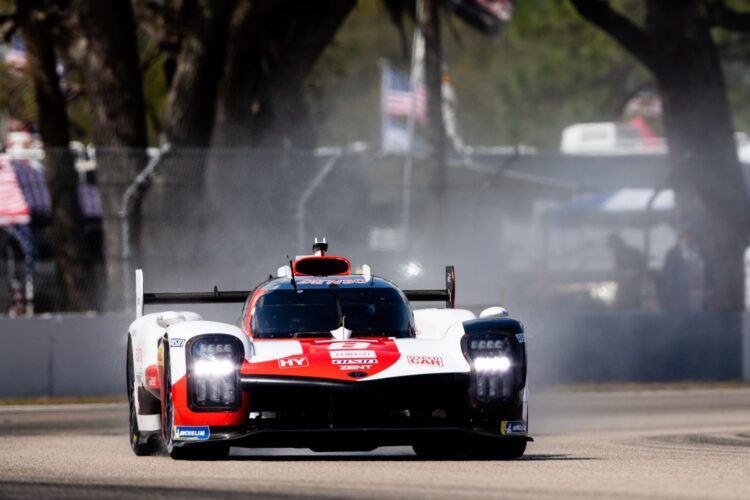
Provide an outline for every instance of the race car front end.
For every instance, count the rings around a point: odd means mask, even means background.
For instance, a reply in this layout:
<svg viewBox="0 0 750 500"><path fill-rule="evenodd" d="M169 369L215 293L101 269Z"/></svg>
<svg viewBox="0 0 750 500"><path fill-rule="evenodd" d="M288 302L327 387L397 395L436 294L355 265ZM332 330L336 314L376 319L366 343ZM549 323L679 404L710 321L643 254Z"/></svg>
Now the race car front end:
<svg viewBox="0 0 750 500"><path fill-rule="evenodd" d="M200 293L143 293L142 282L137 280L137 319L129 330L134 349L132 387L145 380L147 390L159 398L162 436L172 458L219 458L227 456L230 446L307 448L317 451L367 451L384 446L410 446L422 457L457 456L516 458L524 453L528 437L525 341L521 322L496 314L478 318L470 311L455 309L455 276L451 267L446 268L446 289L402 291L389 281L368 274L350 275L346 259L320 256L303 258L251 291ZM198 314L172 311L143 317L143 304L200 303L244 302L240 326L202 320ZM130 434L141 437L154 432L158 427L143 427L142 407L132 405L138 414ZM411 302L445 300L446 308L413 310ZM144 354L158 341L158 364ZM299 274L329 272L335 264L338 275Z"/></svg>
<svg viewBox="0 0 750 500"><path fill-rule="evenodd" d="M427 456L484 454L512 458L523 453L527 439L525 393L525 354L521 326L512 320L486 319L463 322L463 335L457 330L443 340L363 338L345 342L323 339L254 341L252 355L238 366L237 346L207 335L186 343L187 368L185 405L176 397L172 444L174 448L216 443L245 447L276 447L309 448L315 451L368 451L383 446L412 446L419 454ZM176 385L173 394L183 389Z"/></svg>

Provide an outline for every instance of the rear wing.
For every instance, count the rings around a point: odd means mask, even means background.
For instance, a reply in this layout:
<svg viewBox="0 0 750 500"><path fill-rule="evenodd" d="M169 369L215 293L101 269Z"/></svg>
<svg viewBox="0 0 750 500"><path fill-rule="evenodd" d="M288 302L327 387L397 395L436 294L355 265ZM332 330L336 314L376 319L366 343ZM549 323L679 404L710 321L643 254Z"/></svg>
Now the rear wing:
<svg viewBox="0 0 750 500"><path fill-rule="evenodd" d="M144 292L144 279L142 270L138 268L135 272L136 302L136 318L143 316L144 305L161 304L188 304L243 303L253 291L221 291L215 286L212 292ZM423 290L403 290L404 294L411 301L437 302L444 301L446 308L455 308L455 266L446 266L445 289Z"/></svg>
<svg viewBox="0 0 750 500"><path fill-rule="evenodd" d="M455 308L455 298L456 294L455 289L455 266L450 265L445 267L445 289L423 290L403 290L404 293L411 302L421 301L424 302L436 302L445 301L445 308Z"/></svg>
<svg viewBox="0 0 750 500"><path fill-rule="evenodd" d="M136 269L136 317L140 318L143 314L144 305L161 304L190 304L243 303L253 291L219 291L215 285L213 292L144 292L143 277L143 271L140 269Z"/></svg>

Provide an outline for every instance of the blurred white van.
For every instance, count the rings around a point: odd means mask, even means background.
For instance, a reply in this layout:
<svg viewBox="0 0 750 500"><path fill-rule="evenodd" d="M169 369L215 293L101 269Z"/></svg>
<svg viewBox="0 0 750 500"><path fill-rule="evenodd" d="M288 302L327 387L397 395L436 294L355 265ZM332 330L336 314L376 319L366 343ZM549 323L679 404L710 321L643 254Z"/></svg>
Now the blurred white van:
<svg viewBox="0 0 750 500"><path fill-rule="evenodd" d="M630 123L608 122L598 123L581 123L568 126L563 130L561 144L561 152L565 154L595 154L599 155L620 154L645 154L662 153L666 151L665 142L660 138L653 138L645 139L640 131Z"/></svg>

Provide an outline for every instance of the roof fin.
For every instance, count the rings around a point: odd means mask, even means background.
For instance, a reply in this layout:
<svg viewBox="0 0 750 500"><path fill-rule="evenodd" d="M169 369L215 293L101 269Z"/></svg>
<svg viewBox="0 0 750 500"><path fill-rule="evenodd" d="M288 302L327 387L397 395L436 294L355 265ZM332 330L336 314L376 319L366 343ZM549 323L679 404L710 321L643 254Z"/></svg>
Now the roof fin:
<svg viewBox="0 0 750 500"><path fill-rule="evenodd" d="M314 239L314 243L312 249L315 256L324 256L328 249L328 244L325 237L320 242L317 237Z"/></svg>

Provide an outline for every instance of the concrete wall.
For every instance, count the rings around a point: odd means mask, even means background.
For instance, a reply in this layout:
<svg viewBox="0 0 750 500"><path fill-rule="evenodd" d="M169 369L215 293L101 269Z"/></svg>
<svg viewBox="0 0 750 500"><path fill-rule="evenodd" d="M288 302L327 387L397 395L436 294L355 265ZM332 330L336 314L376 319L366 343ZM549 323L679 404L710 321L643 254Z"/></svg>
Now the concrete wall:
<svg viewBox="0 0 750 500"><path fill-rule="evenodd" d="M605 313L601 314L565 314L523 317L527 332L532 381L543 385L561 383L681 381L712 381L737 380L750 375L750 341L743 342L743 335L750 340L748 322L740 315L703 314L679 316L637 313ZM743 347L745 363L743 367Z"/></svg>
<svg viewBox="0 0 750 500"><path fill-rule="evenodd" d="M16 319L0 319L0 397L40 396L116 395L125 393L125 360L126 332L133 315L108 315L92 317L73 315L57 315L46 318Z"/></svg>
<svg viewBox="0 0 750 500"><path fill-rule="evenodd" d="M750 318L737 315L703 315L676 317L648 314L609 313L605 314L523 315L526 328L532 382L535 386L562 383L640 382L651 381L708 381L750 379ZM132 315L108 315L94 317L63 315L46 318L0 320L0 397L37 396L124 395L125 352L127 328Z"/></svg>

